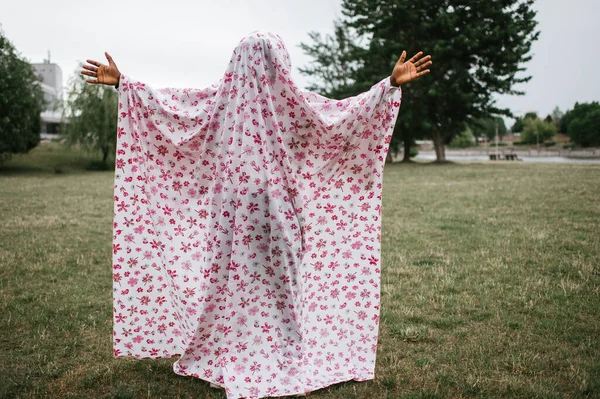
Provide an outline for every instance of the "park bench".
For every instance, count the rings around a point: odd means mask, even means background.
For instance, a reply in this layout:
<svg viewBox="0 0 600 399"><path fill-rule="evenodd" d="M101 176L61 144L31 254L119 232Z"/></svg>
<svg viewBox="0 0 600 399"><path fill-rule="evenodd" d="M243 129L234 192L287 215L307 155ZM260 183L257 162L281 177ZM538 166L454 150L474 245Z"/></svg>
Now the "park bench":
<svg viewBox="0 0 600 399"><path fill-rule="evenodd" d="M489 159L492 160L519 160L517 154L497 154L499 155L493 154L489 154Z"/></svg>

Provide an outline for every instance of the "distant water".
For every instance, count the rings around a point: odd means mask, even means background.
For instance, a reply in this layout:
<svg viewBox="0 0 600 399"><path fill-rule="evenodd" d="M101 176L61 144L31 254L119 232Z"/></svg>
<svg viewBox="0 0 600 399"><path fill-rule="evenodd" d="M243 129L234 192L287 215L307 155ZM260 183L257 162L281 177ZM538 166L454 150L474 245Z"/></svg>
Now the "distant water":
<svg viewBox="0 0 600 399"><path fill-rule="evenodd" d="M519 159L521 159L525 162L550 163L577 163L600 164L600 158L591 159L577 158L572 158L557 156L541 156L535 157L519 156ZM446 154L446 160L463 161L469 161L473 160L478 161L489 161L489 155L452 155ZM415 159L422 160L435 160L436 158L435 154L423 154L419 153ZM494 161L497 162L519 162L517 161Z"/></svg>

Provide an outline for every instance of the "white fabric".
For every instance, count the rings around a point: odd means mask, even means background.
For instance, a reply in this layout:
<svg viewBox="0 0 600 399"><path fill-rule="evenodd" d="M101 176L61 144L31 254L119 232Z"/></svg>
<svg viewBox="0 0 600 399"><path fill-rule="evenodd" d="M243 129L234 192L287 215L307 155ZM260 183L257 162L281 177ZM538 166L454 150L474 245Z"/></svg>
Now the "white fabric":
<svg viewBox="0 0 600 399"><path fill-rule="evenodd" d="M373 379L379 323L381 202L383 166L401 100L401 90L389 86L389 76L358 96L337 101L298 88L291 79L289 55L277 34L255 32L241 40L234 52L224 77L216 84L204 89L153 89L122 74L119 90L119 117L114 199L114 350L117 357L155 358L181 355L173 367L176 373L199 378L226 387L228 398L280 396L312 391L341 381Z"/></svg>

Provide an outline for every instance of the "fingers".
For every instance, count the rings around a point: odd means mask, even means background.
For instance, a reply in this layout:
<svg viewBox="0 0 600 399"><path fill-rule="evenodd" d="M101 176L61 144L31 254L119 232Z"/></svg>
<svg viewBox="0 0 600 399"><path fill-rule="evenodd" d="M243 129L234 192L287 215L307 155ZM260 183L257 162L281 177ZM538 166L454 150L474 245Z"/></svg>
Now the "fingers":
<svg viewBox="0 0 600 399"><path fill-rule="evenodd" d="M82 70L81 72L80 70L80 74L93 77L97 78L97 73L95 72L86 71Z"/></svg>
<svg viewBox="0 0 600 399"><path fill-rule="evenodd" d="M422 65L424 64L431 59L431 56L429 55L426 56L420 59L416 62L414 64L417 68Z"/></svg>
<svg viewBox="0 0 600 399"><path fill-rule="evenodd" d="M81 66L83 67L83 68L90 71L97 72L98 68L98 67L86 65L85 64Z"/></svg>
<svg viewBox="0 0 600 399"><path fill-rule="evenodd" d="M399 61L400 63L404 63L404 59L405 60L407 55L406 51L403 51L400 57Z"/></svg>
<svg viewBox="0 0 600 399"><path fill-rule="evenodd" d="M86 61L90 64L94 65L98 67L100 67L102 64L98 62L93 60L87 59Z"/></svg>
<svg viewBox="0 0 600 399"><path fill-rule="evenodd" d="M416 77L420 77L429 73L430 73L430 70L428 69L423 71L422 71L418 73L417 73Z"/></svg>
<svg viewBox="0 0 600 399"><path fill-rule="evenodd" d="M80 72L81 75L89 76L97 79L85 79L85 82L92 84L99 84L98 77L98 69L104 65L99 62L91 59L88 59L85 61L91 65L83 64L82 67L83 68ZM109 63L110 61L113 59L109 59Z"/></svg>
<svg viewBox="0 0 600 399"><path fill-rule="evenodd" d="M419 72L427 68L431 65L432 65L432 61L429 61L424 64L423 64L416 66L417 71Z"/></svg>
<svg viewBox="0 0 600 399"><path fill-rule="evenodd" d="M114 65L112 66L116 65L113 59L112 58L108 53L109 52L105 52L105 56L107 59L109 63L109 65Z"/></svg>
<svg viewBox="0 0 600 399"><path fill-rule="evenodd" d="M421 51L419 52L412 57L408 62L410 62L414 64L423 54L423 52Z"/></svg>

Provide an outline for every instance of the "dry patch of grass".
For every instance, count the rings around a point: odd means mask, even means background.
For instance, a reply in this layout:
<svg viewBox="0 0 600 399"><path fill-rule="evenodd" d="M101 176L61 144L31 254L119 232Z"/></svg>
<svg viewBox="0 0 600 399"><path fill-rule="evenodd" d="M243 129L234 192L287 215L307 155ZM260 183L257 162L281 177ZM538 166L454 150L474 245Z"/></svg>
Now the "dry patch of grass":
<svg viewBox="0 0 600 399"><path fill-rule="evenodd" d="M340 384L312 393L308 397L340 399L345 398L600 397L600 188L599 165L499 164L471 164L435 165L389 165L385 172L381 329L375 381ZM172 359L136 361L112 358L111 273L112 172L82 172L79 155L65 152L61 162L73 166L61 174L54 173L53 160L42 154L31 154L34 166L26 166L26 157L13 161L17 166L0 172L0 376L0 397L225 398L224 394L195 379L179 377L171 371Z"/></svg>

